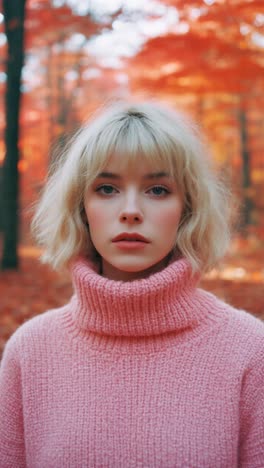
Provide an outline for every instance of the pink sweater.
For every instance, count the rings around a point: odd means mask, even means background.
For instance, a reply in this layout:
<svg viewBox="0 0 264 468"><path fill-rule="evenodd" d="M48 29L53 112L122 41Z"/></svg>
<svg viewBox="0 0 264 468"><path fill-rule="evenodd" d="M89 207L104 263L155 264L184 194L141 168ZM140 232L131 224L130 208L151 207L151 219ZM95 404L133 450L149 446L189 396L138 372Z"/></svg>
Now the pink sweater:
<svg viewBox="0 0 264 468"><path fill-rule="evenodd" d="M208 293L196 288L198 278L191 279L190 268L185 260L172 261L163 271L144 279L127 282L114 281L101 277L87 261L79 260L73 267L75 294L69 304L59 309L49 311L28 321L17 330L6 345L1 367L0 384L0 468L148 468L264 468L264 324L246 312L234 309Z"/></svg>

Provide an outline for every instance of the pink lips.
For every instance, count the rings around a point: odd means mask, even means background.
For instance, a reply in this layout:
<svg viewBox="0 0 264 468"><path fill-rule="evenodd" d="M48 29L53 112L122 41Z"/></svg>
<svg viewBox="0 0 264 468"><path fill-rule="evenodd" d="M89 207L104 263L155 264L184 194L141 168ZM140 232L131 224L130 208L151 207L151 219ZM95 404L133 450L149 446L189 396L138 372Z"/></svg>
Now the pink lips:
<svg viewBox="0 0 264 468"><path fill-rule="evenodd" d="M132 244L139 243L150 243L148 242L150 241L140 234L136 233L128 233L124 232L115 237L112 241L113 242L121 242L119 241L130 243L134 243Z"/></svg>
<svg viewBox="0 0 264 468"><path fill-rule="evenodd" d="M113 239L113 241L116 245L119 248L123 250L136 250L144 248L150 241L141 235L137 233L121 233Z"/></svg>

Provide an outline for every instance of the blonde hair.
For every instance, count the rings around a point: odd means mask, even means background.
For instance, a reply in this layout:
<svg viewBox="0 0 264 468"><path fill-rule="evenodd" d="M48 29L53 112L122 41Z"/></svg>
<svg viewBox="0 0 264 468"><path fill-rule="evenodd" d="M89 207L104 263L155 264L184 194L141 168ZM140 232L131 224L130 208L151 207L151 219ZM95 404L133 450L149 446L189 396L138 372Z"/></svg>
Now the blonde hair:
<svg viewBox="0 0 264 468"><path fill-rule="evenodd" d="M132 103L116 103L98 114L80 130L70 143L60 159L52 168L32 222L32 230L38 242L44 249L43 262L49 263L55 268L67 267L72 260L79 255L93 256L94 250L84 218L83 198L88 187L105 166L113 153L117 153L128 161L135 160L139 155L156 167L162 163L177 182L184 201L184 207L175 242L175 250L190 261L193 271L209 271L224 254L229 243L230 231L229 227L230 213L229 191L216 175L207 151L207 145L203 142L198 130L191 120L182 114L153 101Z"/></svg>

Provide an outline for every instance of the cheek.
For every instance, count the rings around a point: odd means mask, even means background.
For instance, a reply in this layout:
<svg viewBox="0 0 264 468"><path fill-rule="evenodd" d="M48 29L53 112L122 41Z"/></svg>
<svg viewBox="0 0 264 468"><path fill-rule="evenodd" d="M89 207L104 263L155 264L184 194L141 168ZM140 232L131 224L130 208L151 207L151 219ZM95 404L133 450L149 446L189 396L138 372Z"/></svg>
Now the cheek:
<svg viewBox="0 0 264 468"><path fill-rule="evenodd" d="M182 207L180 203L176 204L178 205L173 204L172 206L165 207L161 209L156 211L153 215L155 216L155 223L160 226L165 230L177 230L178 225L180 221L182 211Z"/></svg>
<svg viewBox="0 0 264 468"><path fill-rule="evenodd" d="M98 204L91 201L90 203L85 204L85 210L88 222L90 229L93 229L93 227L97 227L103 225L103 223L105 223L107 215L107 211L106 210L100 203L99 207Z"/></svg>

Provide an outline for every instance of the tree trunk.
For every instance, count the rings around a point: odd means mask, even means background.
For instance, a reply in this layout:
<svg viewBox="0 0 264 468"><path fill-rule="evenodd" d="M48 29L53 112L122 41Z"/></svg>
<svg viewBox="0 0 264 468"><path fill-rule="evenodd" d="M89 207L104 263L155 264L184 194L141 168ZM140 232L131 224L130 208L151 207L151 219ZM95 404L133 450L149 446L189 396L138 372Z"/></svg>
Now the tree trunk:
<svg viewBox="0 0 264 468"><path fill-rule="evenodd" d="M251 224L252 212L253 206L251 192L251 183L250 160L250 155L248 145L247 124L246 119L246 115L244 110L240 109L239 114L240 127L241 135L241 153L243 165L242 166L242 184L244 197L243 204L243 209L242 230Z"/></svg>
<svg viewBox="0 0 264 468"><path fill-rule="evenodd" d="M17 251L19 222L18 209L19 181L18 165L19 157L19 150L18 146L19 134L20 85L21 81L21 74L24 57L23 47L24 31L24 21L26 0L3 0L3 9L8 47L7 64L7 80L5 100L5 114L6 118L5 127L5 137L6 153L3 165L2 180L2 205L3 229L3 238L2 269L16 269L18 266L18 258Z"/></svg>

